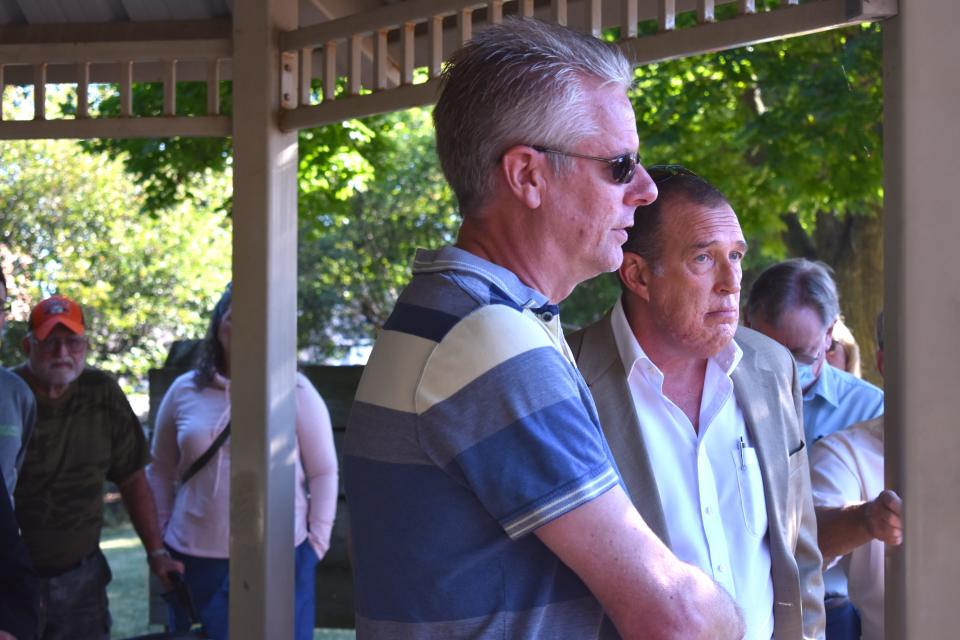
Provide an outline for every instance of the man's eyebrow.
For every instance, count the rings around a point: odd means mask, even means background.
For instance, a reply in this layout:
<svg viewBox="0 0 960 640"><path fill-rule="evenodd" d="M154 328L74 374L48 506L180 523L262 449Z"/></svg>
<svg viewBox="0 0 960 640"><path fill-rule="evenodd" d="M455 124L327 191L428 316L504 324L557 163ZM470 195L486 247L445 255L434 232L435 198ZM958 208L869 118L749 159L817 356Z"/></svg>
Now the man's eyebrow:
<svg viewBox="0 0 960 640"><path fill-rule="evenodd" d="M689 249L692 250L709 248L719 243L717 240L707 240L705 241L697 242L690 245ZM745 252L748 248L747 242L743 240L738 240L735 244L737 248Z"/></svg>

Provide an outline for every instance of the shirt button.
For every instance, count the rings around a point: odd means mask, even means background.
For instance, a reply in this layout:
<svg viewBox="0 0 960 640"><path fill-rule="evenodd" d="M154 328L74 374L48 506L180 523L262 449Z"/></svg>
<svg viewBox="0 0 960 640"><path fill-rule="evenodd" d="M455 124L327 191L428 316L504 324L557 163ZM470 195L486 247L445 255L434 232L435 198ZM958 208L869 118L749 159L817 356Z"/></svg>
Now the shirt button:
<svg viewBox="0 0 960 640"><path fill-rule="evenodd" d="M710 506L706 506L704 509L704 510L705 515L709 515L708 516L712 514L712 509Z"/></svg>
<svg viewBox="0 0 960 640"><path fill-rule="evenodd" d="M553 314L549 312L545 312L541 316L544 322L549 323L553 318Z"/></svg>
<svg viewBox="0 0 960 640"><path fill-rule="evenodd" d="M725 566L722 564L718 564L716 569L718 573L724 573L725 569Z"/></svg>

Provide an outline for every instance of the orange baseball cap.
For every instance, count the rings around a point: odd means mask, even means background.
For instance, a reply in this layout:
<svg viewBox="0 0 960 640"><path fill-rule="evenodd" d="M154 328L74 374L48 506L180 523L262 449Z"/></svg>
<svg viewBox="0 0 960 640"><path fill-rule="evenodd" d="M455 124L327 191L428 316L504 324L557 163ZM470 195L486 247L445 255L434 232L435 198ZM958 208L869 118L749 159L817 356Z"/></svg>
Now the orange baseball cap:
<svg viewBox="0 0 960 640"><path fill-rule="evenodd" d="M64 296L55 295L42 301L34 307L30 314L29 327L32 334L39 340L44 340L56 325L61 324L77 335L85 335L85 323L82 310L79 304Z"/></svg>

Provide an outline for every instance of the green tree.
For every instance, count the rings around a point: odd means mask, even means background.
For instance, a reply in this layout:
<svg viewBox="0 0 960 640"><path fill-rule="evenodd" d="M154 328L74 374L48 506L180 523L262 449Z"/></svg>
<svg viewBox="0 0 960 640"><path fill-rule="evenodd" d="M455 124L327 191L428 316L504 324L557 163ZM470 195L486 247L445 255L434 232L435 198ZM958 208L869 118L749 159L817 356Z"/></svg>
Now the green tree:
<svg viewBox="0 0 960 640"><path fill-rule="evenodd" d="M409 278L409 267L415 247L435 247L451 240L458 221L452 196L435 159L430 110L414 109L300 132L298 194L300 248L298 257L299 319L299 348L312 359L343 355L353 345L368 342L385 319L400 288ZM119 157L138 184L144 185L143 211L148 215L162 216L167 209L195 200L201 184L230 167L231 139L166 139L162 140L100 140L83 143L88 150ZM144 114L155 108L156 90L152 85L137 86L134 103ZM201 108L202 92L177 97L186 110ZM114 96L101 103L106 110L116 109ZM229 204L229 189L224 189L220 202Z"/></svg>
<svg viewBox="0 0 960 640"><path fill-rule="evenodd" d="M738 213L751 247L746 285L759 268L792 254L822 259L835 267L847 318L866 355L872 351L871 325L882 296L881 193L881 39L878 25L861 26L641 67L633 94L644 161L684 163L722 188ZM300 138L301 308L301 345L325 354L338 350L338 342L369 338L407 275L412 245L435 245L451 237L457 221L449 190L443 185L432 149L432 136L426 111L414 110L301 132ZM122 154L128 167L141 181L162 180L169 186L186 184L198 171L227 166L228 141L191 142L205 147L201 153L176 141L108 141L96 143L96 148ZM578 325L593 319L616 299L616 279L606 275L579 288L564 304L564 320ZM158 197L147 201L151 212L190 196L188 189L157 188ZM681 26L692 18L686 13L679 20Z"/></svg>
<svg viewBox="0 0 960 640"><path fill-rule="evenodd" d="M459 220L451 193L437 164L429 110L413 109L359 121L347 121L343 126L304 131L300 137L301 160L300 165L300 341L317 355L338 355L346 345L368 341L384 323L402 286L408 281L415 247L433 248L451 242ZM330 128L344 134L331 149Z"/></svg>
<svg viewBox="0 0 960 640"><path fill-rule="evenodd" d="M864 25L835 31L644 66L637 70L637 83L631 97L637 114L644 163L681 163L710 180L724 192L736 210L750 245L744 291L760 268L790 255L824 260L834 267L841 293L841 305L867 359L863 371L872 373L869 356L873 351L872 322L882 303L882 76L880 26ZM602 276L576 291L565 308L566 320L579 323L593 319L598 308L608 307L618 294L615 279Z"/></svg>
<svg viewBox="0 0 960 640"><path fill-rule="evenodd" d="M174 338L202 334L207 311L230 276L230 224L225 214L196 209L203 197L170 208L163 216L141 215L143 193L124 171L123 165L103 154L87 155L75 142L29 141L0 145L0 209L3 213L0 248L16 302L14 320L3 345L2 360L8 365L20 361L19 341L29 307L50 294L62 293L78 300L86 309L92 344L91 363L137 380L150 368L162 364L170 341ZM223 173L205 185L211 195L226 189L229 177Z"/></svg>

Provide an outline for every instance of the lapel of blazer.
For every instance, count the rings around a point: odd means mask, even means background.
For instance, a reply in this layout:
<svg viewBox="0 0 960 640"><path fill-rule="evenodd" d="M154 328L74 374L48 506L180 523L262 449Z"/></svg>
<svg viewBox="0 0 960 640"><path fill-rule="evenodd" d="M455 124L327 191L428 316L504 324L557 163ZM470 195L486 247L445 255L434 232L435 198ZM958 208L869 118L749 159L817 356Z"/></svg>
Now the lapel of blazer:
<svg viewBox="0 0 960 640"><path fill-rule="evenodd" d="M792 398L782 399L778 393L773 372L764 364L757 351L742 342L737 342L743 350L743 358L732 374L735 395L757 454L763 483L768 522L768 537L770 549L775 602L792 602L796 599L794 559L792 550L788 545L784 530L786 524L789 481L789 466L783 428L778 422L780 414L779 404L785 401L792 402ZM775 626L781 626L776 619L781 616L781 607L775 606Z"/></svg>
<svg viewBox="0 0 960 640"><path fill-rule="evenodd" d="M772 376L764 374L756 351L744 349L743 358L732 374L736 399L744 417L746 427L757 452L767 499L768 518L773 523L783 512L782 498L787 485L788 469L783 458L786 450L783 438L783 429L771 422L779 413L771 413L771 408L776 406L779 401L777 389L772 384Z"/></svg>
<svg viewBox="0 0 960 640"><path fill-rule="evenodd" d="M665 544L670 545L664 513L649 457L613 333L611 314L608 312L603 318L583 331L581 344L577 351L578 366L594 398L603 431L613 454L628 495L648 526Z"/></svg>

